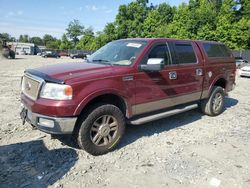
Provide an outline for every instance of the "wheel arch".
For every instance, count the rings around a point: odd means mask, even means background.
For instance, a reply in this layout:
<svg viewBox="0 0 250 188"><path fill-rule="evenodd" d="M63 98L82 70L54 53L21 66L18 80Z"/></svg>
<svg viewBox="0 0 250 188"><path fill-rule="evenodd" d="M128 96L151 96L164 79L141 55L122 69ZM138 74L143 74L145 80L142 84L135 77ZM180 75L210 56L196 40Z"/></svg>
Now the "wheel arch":
<svg viewBox="0 0 250 188"><path fill-rule="evenodd" d="M126 98L114 92L108 91L110 92L99 92L87 97L84 99L82 101L75 110L74 115L78 115L78 116L84 113L92 106L97 103L103 103L112 104L116 106L121 110L124 115L124 116L129 117L130 115L131 110Z"/></svg>
<svg viewBox="0 0 250 188"><path fill-rule="evenodd" d="M214 80L210 85L209 89L206 93L206 95L202 98L206 98L210 96L212 91L213 91L214 86L219 86L221 87L225 90L226 89L227 81L224 77L221 76L214 79Z"/></svg>

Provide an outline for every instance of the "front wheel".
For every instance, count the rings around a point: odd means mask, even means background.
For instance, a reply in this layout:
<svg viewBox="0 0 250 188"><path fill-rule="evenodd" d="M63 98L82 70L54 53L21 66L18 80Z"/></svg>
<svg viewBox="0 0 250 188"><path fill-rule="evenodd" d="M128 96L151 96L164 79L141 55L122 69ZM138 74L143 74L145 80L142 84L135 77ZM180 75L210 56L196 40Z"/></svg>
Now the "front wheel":
<svg viewBox="0 0 250 188"><path fill-rule="evenodd" d="M225 93L223 88L219 86L215 86L212 91L210 97L207 99L203 99L205 100L201 101L201 110L202 110L204 114L211 116L216 116L222 113L223 111L224 105Z"/></svg>
<svg viewBox="0 0 250 188"><path fill-rule="evenodd" d="M118 107L110 104L103 104L97 106L94 108L82 118L78 125L80 128L77 135L77 140L80 147L89 153L93 155L99 155L104 154L110 151L115 148L115 147L119 142L123 135L125 130L125 119L123 114Z"/></svg>

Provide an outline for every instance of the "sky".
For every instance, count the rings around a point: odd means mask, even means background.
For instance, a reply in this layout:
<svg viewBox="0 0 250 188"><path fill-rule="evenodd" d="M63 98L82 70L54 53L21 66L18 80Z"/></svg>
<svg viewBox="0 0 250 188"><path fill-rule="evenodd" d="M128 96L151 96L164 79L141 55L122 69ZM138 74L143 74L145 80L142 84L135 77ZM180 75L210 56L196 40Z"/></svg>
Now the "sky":
<svg viewBox="0 0 250 188"><path fill-rule="evenodd" d="M6 32L12 36L18 38L20 34L27 34L32 37L37 36L41 37L45 34L49 34L60 39L71 20L78 19L85 28L92 27L94 32L101 31L108 22L113 22L118 11L119 5L131 3L133 0L0 0L0 33ZM187 2L189 0L149 0L149 3L153 3L155 5L165 2L173 6L177 6L183 2Z"/></svg>

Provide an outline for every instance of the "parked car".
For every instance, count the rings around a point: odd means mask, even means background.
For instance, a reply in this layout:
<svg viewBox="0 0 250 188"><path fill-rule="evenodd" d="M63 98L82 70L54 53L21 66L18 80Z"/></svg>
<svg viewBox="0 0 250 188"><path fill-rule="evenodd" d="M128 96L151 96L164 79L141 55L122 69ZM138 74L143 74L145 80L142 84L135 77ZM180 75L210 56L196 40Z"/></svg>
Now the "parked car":
<svg viewBox="0 0 250 188"><path fill-rule="evenodd" d="M243 59L235 59L236 61L236 67L239 68L243 67L244 66L248 63L248 61Z"/></svg>
<svg viewBox="0 0 250 188"><path fill-rule="evenodd" d="M72 59L79 58L85 59L87 56L87 54L81 53L77 53L75 54L70 54L70 56Z"/></svg>
<svg viewBox="0 0 250 188"><path fill-rule="evenodd" d="M60 55L58 53L54 52L46 52L42 54L42 57L45 58L51 57L52 58L60 58Z"/></svg>
<svg viewBox="0 0 250 188"><path fill-rule="evenodd" d="M81 148L93 155L101 155L114 149L120 141L125 131L126 123L138 125L163 118L199 107L203 113L213 117L222 113L224 109L224 98L227 92L233 90L235 83L235 75L236 69L234 57L224 44L216 42L168 39L124 39L110 42L90 56L85 63L71 63L57 64L34 69L25 70L22 82L21 104L22 108L21 116L23 123L28 122L42 131L52 134L71 134L75 139Z"/></svg>
<svg viewBox="0 0 250 188"><path fill-rule="evenodd" d="M63 56L68 56L70 55L66 52L61 52L58 54L62 57Z"/></svg>
<svg viewBox="0 0 250 188"><path fill-rule="evenodd" d="M245 66L241 68L240 67L239 74L242 78L243 77L250 77L250 65L247 65Z"/></svg>
<svg viewBox="0 0 250 188"><path fill-rule="evenodd" d="M27 55L26 51L24 50L23 50L19 52L18 55Z"/></svg>

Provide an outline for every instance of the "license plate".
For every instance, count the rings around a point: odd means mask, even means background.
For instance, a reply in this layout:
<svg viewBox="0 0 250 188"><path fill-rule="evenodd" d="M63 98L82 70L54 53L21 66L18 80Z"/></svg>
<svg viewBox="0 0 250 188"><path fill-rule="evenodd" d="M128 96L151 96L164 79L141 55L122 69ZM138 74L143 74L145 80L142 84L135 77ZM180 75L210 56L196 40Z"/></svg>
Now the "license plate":
<svg viewBox="0 0 250 188"><path fill-rule="evenodd" d="M22 120L22 124L24 125L26 121L27 115L27 109L24 107L23 107L20 113L20 116Z"/></svg>

